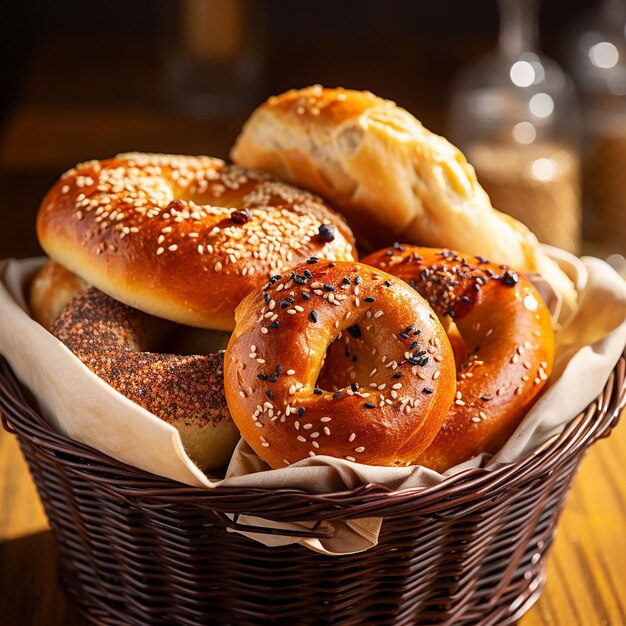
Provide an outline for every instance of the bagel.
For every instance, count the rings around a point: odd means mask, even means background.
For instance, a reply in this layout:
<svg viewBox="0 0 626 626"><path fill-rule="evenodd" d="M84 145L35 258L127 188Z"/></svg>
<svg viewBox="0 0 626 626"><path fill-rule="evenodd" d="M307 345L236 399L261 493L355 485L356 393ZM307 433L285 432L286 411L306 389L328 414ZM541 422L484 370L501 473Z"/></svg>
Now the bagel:
<svg viewBox="0 0 626 626"><path fill-rule="evenodd" d="M71 350L91 371L121 394L177 429L186 452L197 465L206 470L218 469L227 463L239 438L239 433L230 416L223 392L223 352L204 355L179 355L158 353L146 351L158 345L172 328L172 324L157 319L118 302L92 287L80 292L64 309L52 326L51 332Z"/></svg>
<svg viewBox="0 0 626 626"><path fill-rule="evenodd" d="M77 276L59 264L48 260L34 276L30 286L29 297L29 305L32 317L49 331L62 311L76 294L87 287L86 283Z"/></svg>
<svg viewBox="0 0 626 626"><path fill-rule="evenodd" d="M533 234L520 222L494 209L463 154L445 139L430 132L407 111L369 92L313 87L292 91L271 98L257 109L243 127L231 154L234 161L244 166L262 169L286 181L317 192L346 216L361 245L371 250L402 240L422 245L452 248L497 259L521 272L540 272L563 298L566 312L575 310L577 295L572 282L544 252Z"/></svg>
<svg viewBox="0 0 626 626"><path fill-rule="evenodd" d="M183 324L218 330L233 329L234 309L245 295L282 269L314 255L320 258L352 260L355 254L352 236L344 221L316 196L272 179L266 174L249 170L207 157L192 157L130 153L106 160L83 163L67 172L46 195L38 212L37 231L41 246L49 256L90 284L117 300L146 313Z"/></svg>
<svg viewBox="0 0 626 626"><path fill-rule="evenodd" d="M453 320L469 351L468 359L457 364L457 384L456 397L438 434L428 448L414 459L416 463L441 472L483 452L495 453L513 433L542 390L552 370L555 341L550 315L541 297L527 278L504 265L494 264L481 257L464 256L453 251L405 245L395 245L364 258L362 262L399 277L408 283L427 300L440 317ZM334 370L346 365L336 353L329 354L329 366Z"/></svg>
<svg viewBox="0 0 626 626"><path fill-rule="evenodd" d="M259 456L273 468L283 467L310 456L327 455L366 464L391 466L408 465L427 447L438 431L455 394L455 370L451 347L445 332L430 306L404 282L379 270L358 263L311 260L295 267L288 274L274 276L264 288L251 293L236 309L236 325L225 354L225 393L232 417L247 442ZM358 337L365 351L356 365L359 380L334 391L318 387L317 382L327 349L332 342L339 343L345 335Z"/></svg>

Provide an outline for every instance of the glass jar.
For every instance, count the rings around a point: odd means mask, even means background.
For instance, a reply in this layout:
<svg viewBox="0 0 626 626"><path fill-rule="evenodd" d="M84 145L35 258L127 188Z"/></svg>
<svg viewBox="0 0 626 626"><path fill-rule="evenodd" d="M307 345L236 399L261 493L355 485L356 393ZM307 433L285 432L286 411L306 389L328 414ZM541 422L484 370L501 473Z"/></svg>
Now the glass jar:
<svg viewBox="0 0 626 626"><path fill-rule="evenodd" d="M568 39L569 61L568 65L580 93L584 120L583 151L583 186L585 238L593 246L592 250L602 255L619 254L626 256L626 3L622 0L605 0L599 8L585 15L572 30Z"/></svg>
<svg viewBox="0 0 626 626"><path fill-rule="evenodd" d="M581 228L579 145L579 110L572 82L555 62L539 53L537 42L537 18L538 2L534 0L500 0L501 26L498 48L475 65L464 70L455 82L451 104L450 137L464 151L496 208L511 215L528 226L541 241L574 252L579 251Z"/></svg>

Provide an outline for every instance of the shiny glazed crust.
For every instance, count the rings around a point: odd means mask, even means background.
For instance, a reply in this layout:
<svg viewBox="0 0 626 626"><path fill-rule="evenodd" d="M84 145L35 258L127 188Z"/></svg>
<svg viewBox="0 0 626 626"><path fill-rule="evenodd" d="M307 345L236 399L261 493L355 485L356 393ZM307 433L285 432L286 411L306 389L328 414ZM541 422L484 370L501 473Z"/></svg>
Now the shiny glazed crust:
<svg viewBox="0 0 626 626"><path fill-rule="evenodd" d="M331 259L352 260L355 254L351 232L342 219L316 196L272 179L266 174L255 172L211 158L130 153L107 160L83 163L66 173L47 194L39 210L37 225L39 241L48 255L92 285L121 302L150 314L188 325L221 330L232 329L234 322L234 309L245 295L265 282L269 276L312 255Z"/></svg>
<svg viewBox="0 0 626 626"><path fill-rule="evenodd" d="M90 370L120 393L178 429L183 445L190 457L201 467L208 470L219 468L227 463L239 438L239 434L230 416L223 392L223 353L187 356L146 352L171 329L171 325L121 304L94 288L90 288L77 295L63 311L52 327L52 333L70 349Z"/></svg>
<svg viewBox="0 0 626 626"><path fill-rule="evenodd" d="M242 165L260 169L320 194L345 215L361 244L372 250L397 240L462 250L496 259L524 272L539 271L564 298L566 310L575 308L576 293L570 280L542 250L536 238L524 225L494 209L463 154L445 139L430 132L407 111L368 92L314 86L273 97L257 109L246 123L232 151L233 160Z"/></svg>
<svg viewBox="0 0 626 626"><path fill-rule="evenodd" d="M437 434L454 396L454 361L448 339L434 312L418 294L401 280L365 265L345 262L332 263L313 260L283 275L272 278L264 288L255 291L242 301L236 312L237 323L225 355L225 392L231 413L244 438L257 454L273 468L279 468L310 456L327 455L371 465L409 465ZM332 341L341 342L345 334L358 337L368 348L358 363L359 385L349 384L339 390L320 389L316 385L327 349ZM428 350L416 357L416 343Z"/></svg>
<svg viewBox="0 0 626 626"><path fill-rule="evenodd" d="M457 366L457 388L456 397L434 442L420 455L415 457L415 462L441 472L482 452L495 453L513 433L542 390L551 372L554 358L554 334L549 313L542 299L527 278L505 266L492 263L481 257L464 256L448 250L396 245L366 257L363 262L402 278L426 299L440 316L452 318L469 350L469 358ZM331 366L341 367L337 358Z"/></svg>

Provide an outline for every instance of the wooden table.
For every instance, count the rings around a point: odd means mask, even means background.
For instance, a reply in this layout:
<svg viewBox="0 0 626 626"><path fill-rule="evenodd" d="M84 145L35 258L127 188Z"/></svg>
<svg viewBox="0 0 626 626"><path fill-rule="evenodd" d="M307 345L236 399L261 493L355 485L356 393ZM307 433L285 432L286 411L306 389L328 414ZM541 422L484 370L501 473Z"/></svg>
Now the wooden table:
<svg viewBox="0 0 626 626"><path fill-rule="evenodd" d="M544 593L539 601L520 622L518 626L626 626L626 480L624 476L626 453L626 424L621 424L609 439L596 444L584 462L564 512L548 564L548 582ZM54 542L34 486L14 437L0 429L0 623L4 626L76 626L84 624L68 604L56 578L57 559Z"/></svg>

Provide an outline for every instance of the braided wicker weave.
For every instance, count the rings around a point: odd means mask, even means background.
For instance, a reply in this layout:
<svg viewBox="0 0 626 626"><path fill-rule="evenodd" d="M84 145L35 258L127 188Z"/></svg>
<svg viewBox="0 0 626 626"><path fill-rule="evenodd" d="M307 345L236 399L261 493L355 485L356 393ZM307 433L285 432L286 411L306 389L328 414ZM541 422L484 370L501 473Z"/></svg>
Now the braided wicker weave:
<svg viewBox="0 0 626 626"><path fill-rule="evenodd" d="M218 488L212 490L188 487L129 467L52 431L28 401L5 362L0 363L0 408L5 428L17 434L58 543L62 579L72 599L89 622L100 625L300 624L449 625L499 625L512 623L538 598L544 583L544 563L566 495L586 451L594 441L610 433L626 400L625 361L622 357L598 399L568 425L564 432L522 461L491 470L471 469L431 488L390 491L378 485L367 485L355 490L316 495L293 489L274 490ZM238 515L244 513L279 521L313 521L384 516L379 545L364 553L337 557L324 556L297 545L269 549L227 529L263 530L238 525ZM307 535L324 536L319 525Z"/></svg>

